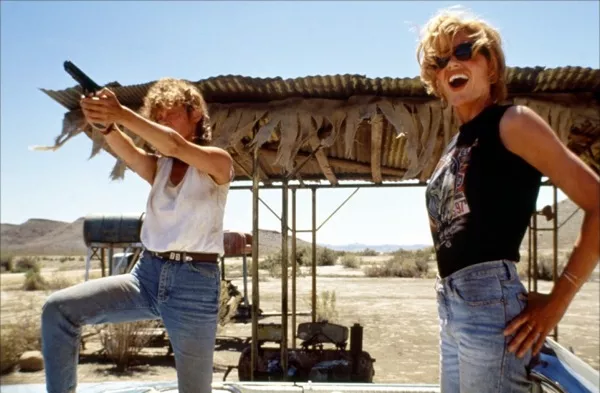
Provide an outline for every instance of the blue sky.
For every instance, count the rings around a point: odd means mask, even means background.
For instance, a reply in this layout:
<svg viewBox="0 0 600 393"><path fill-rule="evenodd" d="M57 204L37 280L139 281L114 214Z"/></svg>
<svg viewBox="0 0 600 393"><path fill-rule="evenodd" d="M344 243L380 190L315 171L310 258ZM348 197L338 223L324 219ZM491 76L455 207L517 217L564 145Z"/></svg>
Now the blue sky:
<svg viewBox="0 0 600 393"><path fill-rule="evenodd" d="M212 2L22 2L2 1L1 9L1 222L20 223L32 217L71 221L90 213L114 213L143 212L149 187L129 171L123 181L111 182L108 177L115 160L104 152L89 161L91 141L81 134L55 152L28 151L30 145L51 145L61 129L64 108L42 93L39 88L62 89L74 83L62 68L63 60L71 59L101 84L116 80L123 84L144 83L165 76L171 76L196 80L218 75L235 74L258 77L294 77L319 74L357 73L373 77L411 77L418 74L415 52L417 34L411 27L421 25L440 8L461 4L485 18L499 28L503 37L508 66L583 66L599 68L599 3L595 1L463 2ZM398 244L431 243L422 188L406 189L362 189L318 233L318 242L338 244L360 242L372 244L393 243ZM225 219L225 229L251 231L251 192L242 190L230 192ZM353 189L317 191L317 218L321 223ZM308 229L310 225L310 191L300 191L298 197L298 227ZM261 205L260 228L279 229L281 224ZM276 211L280 211L281 197L278 191L263 191L260 196ZM545 188L539 200L540 205L551 202L551 189ZM310 240L309 234L299 236Z"/></svg>

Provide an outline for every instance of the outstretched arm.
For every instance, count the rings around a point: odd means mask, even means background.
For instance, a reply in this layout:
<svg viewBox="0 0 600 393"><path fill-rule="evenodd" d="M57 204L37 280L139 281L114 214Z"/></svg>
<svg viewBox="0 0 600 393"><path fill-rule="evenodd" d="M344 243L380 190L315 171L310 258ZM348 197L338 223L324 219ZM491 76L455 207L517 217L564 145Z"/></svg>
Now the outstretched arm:
<svg viewBox="0 0 600 393"><path fill-rule="evenodd" d="M198 170L209 174L217 184L224 184L230 180L232 171L232 157L224 150L219 148L200 146L184 139L179 133L169 127L161 125L143 117L132 110L120 104L113 92L106 88L97 93L100 100L88 100L87 105L95 111L95 116L90 120L105 124L114 122L122 125L141 137L156 148L162 154L180 159Z"/></svg>
<svg viewBox="0 0 600 393"><path fill-rule="evenodd" d="M163 154L168 156L177 158L202 172L208 173L214 180L218 184L224 184L230 181L232 168L232 159L228 152L222 149L216 147L200 146L185 139L178 133L170 128L151 121L141 116L128 108L125 108L125 113L122 119L121 123L130 130L143 138L153 145Z"/></svg>
<svg viewBox="0 0 600 393"><path fill-rule="evenodd" d="M157 157L136 146L131 138L120 130L114 122L104 134L105 140L115 154L125 162L128 167L149 183L152 184L155 176L157 161ZM82 110L88 122L92 123L97 122L97 113L94 106L89 104L90 98L83 98L81 101Z"/></svg>
<svg viewBox="0 0 600 393"><path fill-rule="evenodd" d="M506 335L518 332L509 348L521 355L532 347L534 355L540 350L546 337L561 319L578 291L587 280L596 266L600 256L600 178L572 152L563 145L548 124L532 110L526 107L516 106L508 109L500 123L500 136L507 149L525 160L547 177L584 211L583 223L569 260L551 292L546 298L533 293L528 306L507 328Z"/></svg>

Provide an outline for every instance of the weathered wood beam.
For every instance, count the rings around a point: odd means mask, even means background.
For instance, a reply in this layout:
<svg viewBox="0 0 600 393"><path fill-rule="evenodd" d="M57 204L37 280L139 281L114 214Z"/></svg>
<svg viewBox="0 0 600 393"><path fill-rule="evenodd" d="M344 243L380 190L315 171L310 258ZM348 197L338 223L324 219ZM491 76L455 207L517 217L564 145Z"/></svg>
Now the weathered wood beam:
<svg viewBox="0 0 600 393"><path fill-rule="evenodd" d="M342 169L363 174L367 174L371 173L371 168L370 163L365 163L349 160L331 157L328 157L329 165L332 165ZM394 168L383 166L381 166L382 177L401 177L406 173L405 169ZM277 151L264 148L260 150L261 155L269 159L274 159L277 155ZM310 154L301 151L296 155L295 160L297 161L309 156ZM306 178L314 179L314 176L309 176L305 174L301 175Z"/></svg>
<svg viewBox="0 0 600 393"><path fill-rule="evenodd" d="M323 150L320 149L320 141L317 135L313 135L309 141L311 148L316 151L315 156L320 167L324 175L327 179L332 185L337 185L338 181L326 155Z"/></svg>
<svg viewBox="0 0 600 393"><path fill-rule="evenodd" d="M384 118L382 114L375 114L371 120L371 165L372 179L374 183L378 184L382 182L381 163L381 153L383 132Z"/></svg>

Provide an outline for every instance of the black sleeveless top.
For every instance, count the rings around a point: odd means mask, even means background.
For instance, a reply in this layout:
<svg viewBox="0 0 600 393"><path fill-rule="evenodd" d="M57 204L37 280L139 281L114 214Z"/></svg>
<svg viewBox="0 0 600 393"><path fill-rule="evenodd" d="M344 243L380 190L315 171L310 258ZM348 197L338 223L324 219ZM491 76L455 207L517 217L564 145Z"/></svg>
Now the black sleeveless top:
<svg viewBox="0 0 600 393"><path fill-rule="evenodd" d="M520 259L519 249L530 219L535 209L541 181L541 172L505 148L499 136L499 123L504 113L510 106L491 105L470 121L460 126L459 132L449 143L432 175L426 191L426 201L433 241L437 258L439 276L445 277L460 269L482 262L503 259L516 261Z"/></svg>

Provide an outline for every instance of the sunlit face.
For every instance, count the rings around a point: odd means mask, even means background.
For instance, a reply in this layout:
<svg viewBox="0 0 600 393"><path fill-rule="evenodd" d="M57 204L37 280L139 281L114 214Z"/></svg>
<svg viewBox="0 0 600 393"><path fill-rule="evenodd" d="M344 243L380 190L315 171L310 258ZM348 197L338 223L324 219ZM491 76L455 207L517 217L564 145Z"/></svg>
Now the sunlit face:
<svg viewBox="0 0 600 393"><path fill-rule="evenodd" d="M463 32L458 32L454 38L453 43L453 53L446 63L442 61L436 72L436 81L438 88L447 102L454 107L459 107L471 103L475 101L484 100L490 96L489 64L487 58L480 52L474 54L469 47L470 40L467 34Z"/></svg>
<svg viewBox="0 0 600 393"><path fill-rule="evenodd" d="M184 106L178 106L171 108L158 110L155 116L156 123L172 128L186 139L191 139L195 132L195 126L197 122L195 119L195 111L190 114Z"/></svg>

